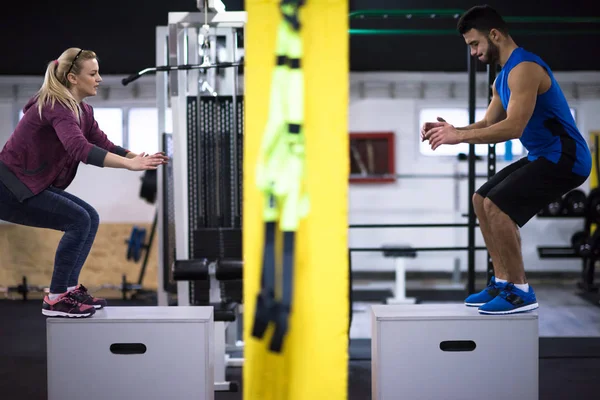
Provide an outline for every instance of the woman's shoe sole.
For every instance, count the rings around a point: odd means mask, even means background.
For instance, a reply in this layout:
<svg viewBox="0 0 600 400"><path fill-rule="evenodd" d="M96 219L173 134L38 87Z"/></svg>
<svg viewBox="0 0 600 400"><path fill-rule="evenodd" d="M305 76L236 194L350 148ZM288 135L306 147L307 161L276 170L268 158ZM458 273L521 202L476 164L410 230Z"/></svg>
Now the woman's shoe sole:
<svg viewBox="0 0 600 400"><path fill-rule="evenodd" d="M94 314L95 311L94 307L92 309L94 312L90 312L78 314L71 314L59 311L45 310L43 308L42 313L43 315L51 317L58 317L79 318L85 318L90 316Z"/></svg>

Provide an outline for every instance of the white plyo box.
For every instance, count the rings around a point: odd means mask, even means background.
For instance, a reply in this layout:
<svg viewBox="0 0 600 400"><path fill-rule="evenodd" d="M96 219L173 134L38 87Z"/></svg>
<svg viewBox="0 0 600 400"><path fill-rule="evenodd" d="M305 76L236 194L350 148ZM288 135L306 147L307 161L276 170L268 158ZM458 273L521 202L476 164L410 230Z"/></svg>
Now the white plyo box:
<svg viewBox="0 0 600 400"><path fill-rule="evenodd" d="M391 305L376 305L372 307L372 400L400 399L421 400L489 400L515 398L526 400L537 400L539 389L539 339L538 316L537 311L507 315L480 315L475 307L467 307L462 304L444 304Z"/></svg>
<svg viewBox="0 0 600 400"><path fill-rule="evenodd" d="M144 307L109 307L96 311L94 316L87 318L47 318L47 334L48 400L80 400L185 399L214 399L214 351L213 344L214 336L213 307L190 307L148 306Z"/></svg>

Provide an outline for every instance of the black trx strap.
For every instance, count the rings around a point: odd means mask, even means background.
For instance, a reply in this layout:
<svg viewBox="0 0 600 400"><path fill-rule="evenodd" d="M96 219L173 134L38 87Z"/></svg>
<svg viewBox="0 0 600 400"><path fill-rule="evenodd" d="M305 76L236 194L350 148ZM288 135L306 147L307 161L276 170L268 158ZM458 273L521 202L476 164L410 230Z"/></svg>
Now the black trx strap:
<svg viewBox="0 0 600 400"><path fill-rule="evenodd" d="M270 349L275 352L280 352L282 347L284 338L288 330L288 321L291 310L293 290L293 276L295 237L295 232L284 232L283 241L284 242L283 255L282 297L280 302L276 303L273 318L274 316L275 330L271 342Z"/></svg>
<svg viewBox="0 0 600 400"><path fill-rule="evenodd" d="M288 321L291 309L293 292L293 270L295 239L295 232L284 232L283 239L282 291L281 300L277 301L275 295L276 258L275 253L275 239L276 225L270 221L266 226L264 251L263 255L262 288L258 295L252 336L262 338L270 322L274 322L275 328L269 348L274 352L280 352L283 345L284 338L288 331Z"/></svg>
<svg viewBox="0 0 600 400"><path fill-rule="evenodd" d="M263 252L263 261L261 279L261 289L258 294L257 299L254 323L252 335L257 338L262 338L270 322L275 320L277 304L275 297L275 277L276 273L275 260L275 246L276 226L276 222L267 222L265 225L265 234Z"/></svg>

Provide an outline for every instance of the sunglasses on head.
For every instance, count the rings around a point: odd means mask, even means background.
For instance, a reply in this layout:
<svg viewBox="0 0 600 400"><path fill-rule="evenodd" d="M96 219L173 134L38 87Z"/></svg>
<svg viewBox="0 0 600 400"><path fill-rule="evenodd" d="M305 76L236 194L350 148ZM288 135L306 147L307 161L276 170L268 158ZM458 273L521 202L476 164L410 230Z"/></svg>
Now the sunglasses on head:
<svg viewBox="0 0 600 400"><path fill-rule="evenodd" d="M76 61L79 57L83 51L83 49L81 49L74 58L68 70L65 75L66 77L69 74L73 67Z"/></svg>

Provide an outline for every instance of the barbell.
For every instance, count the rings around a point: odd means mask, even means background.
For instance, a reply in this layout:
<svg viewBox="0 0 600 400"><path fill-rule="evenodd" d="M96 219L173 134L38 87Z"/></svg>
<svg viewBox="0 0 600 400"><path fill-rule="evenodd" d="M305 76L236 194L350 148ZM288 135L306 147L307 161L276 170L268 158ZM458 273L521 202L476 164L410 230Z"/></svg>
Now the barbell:
<svg viewBox="0 0 600 400"><path fill-rule="evenodd" d="M28 301L28 293L48 293L49 289L48 287L32 285L29 284L26 276L23 276L22 281L19 285L15 286L4 287L0 287L0 293L4 293L7 298L12 294L17 293L22 297L23 301Z"/></svg>

